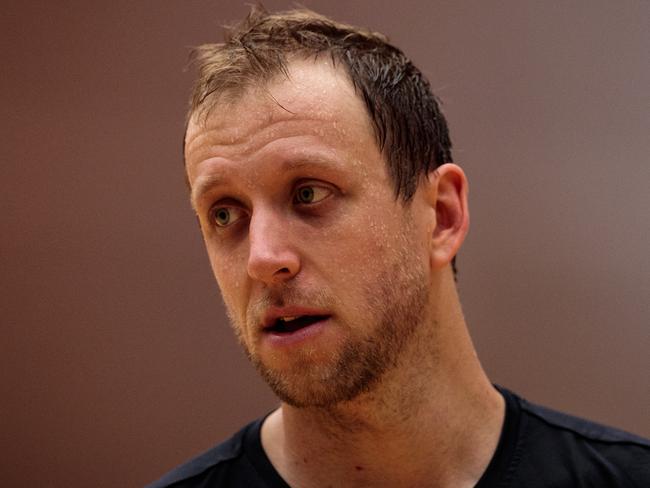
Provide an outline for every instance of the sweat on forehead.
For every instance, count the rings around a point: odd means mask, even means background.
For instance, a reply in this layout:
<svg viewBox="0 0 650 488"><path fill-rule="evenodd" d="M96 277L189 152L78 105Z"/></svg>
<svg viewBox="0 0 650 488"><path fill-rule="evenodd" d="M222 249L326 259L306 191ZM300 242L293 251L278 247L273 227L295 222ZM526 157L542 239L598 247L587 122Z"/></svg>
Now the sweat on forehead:
<svg viewBox="0 0 650 488"><path fill-rule="evenodd" d="M278 98L277 87L287 82L295 87L297 92L302 90L313 91L316 84L324 95L327 83L335 90L339 90L343 93L353 95L362 101L345 67L326 56L313 56L305 57L292 55L288 58L282 69L278 69L271 76L260 79L246 79L237 84L212 93L197 107L189 113L188 120L196 124L204 124L214 111L227 111L235 109L246 99L255 98L260 106L264 105L264 109L269 113L269 107L260 102L265 99L279 109L289 113L293 113L291 106L293 99L286 96L282 99ZM299 70L295 67L304 68Z"/></svg>
<svg viewBox="0 0 650 488"><path fill-rule="evenodd" d="M328 58L291 60L284 73L280 73L264 84L252 85L236 93L232 92L210 101L210 105L190 117L185 144L190 146L197 135L208 130L218 130L229 139L246 136L247 129L253 131L258 127L267 127L277 121L318 119L323 120L330 120L332 124L342 129L339 119L342 111L355 112L361 115L354 119L372 133L372 124L364 104L356 92L348 75L340 66L334 66ZM241 125L244 120L246 128Z"/></svg>

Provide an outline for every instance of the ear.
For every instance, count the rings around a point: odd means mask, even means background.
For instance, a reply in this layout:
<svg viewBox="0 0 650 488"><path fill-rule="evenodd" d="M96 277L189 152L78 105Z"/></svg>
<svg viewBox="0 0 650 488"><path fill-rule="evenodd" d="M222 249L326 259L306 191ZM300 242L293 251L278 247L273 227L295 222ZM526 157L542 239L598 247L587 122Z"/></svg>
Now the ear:
<svg viewBox="0 0 650 488"><path fill-rule="evenodd" d="M434 209L435 221L432 225L433 229L430 242L430 260L433 268L442 268L451 262L464 240L469 228L468 195L468 186L467 179L463 171L459 166L450 163L442 165L430 174L425 182L427 199L429 204Z"/></svg>

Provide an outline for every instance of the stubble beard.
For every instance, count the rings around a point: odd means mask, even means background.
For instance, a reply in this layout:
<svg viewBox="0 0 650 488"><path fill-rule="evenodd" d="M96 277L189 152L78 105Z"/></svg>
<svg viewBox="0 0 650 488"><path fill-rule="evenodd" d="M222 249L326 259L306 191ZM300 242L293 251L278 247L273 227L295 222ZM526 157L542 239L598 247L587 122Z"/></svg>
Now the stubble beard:
<svg viewBox="0 0 650 488"><path fill-rule="evenodd" d="M424 271L419 269L410 252L405 250L406 255L376 279L373 286L367 285L364 290L365 306L359 307L367 321L373 322L374 326L348 324L346 340L333 355L330 361L313 362L308 355L294 358L291 369L275 369L266 364L246 343L238 332L238 337L249 359L278 398L287 404L299 408L316 407L327 408L356 398L363 393L371 392L380 382L385 373L397 366L406 347L413 340L416 331L423 321L428 300L429 288ZM326 295L321 294L317 301L326 302ZM236 333L242 329L233 322Z"/></svg>

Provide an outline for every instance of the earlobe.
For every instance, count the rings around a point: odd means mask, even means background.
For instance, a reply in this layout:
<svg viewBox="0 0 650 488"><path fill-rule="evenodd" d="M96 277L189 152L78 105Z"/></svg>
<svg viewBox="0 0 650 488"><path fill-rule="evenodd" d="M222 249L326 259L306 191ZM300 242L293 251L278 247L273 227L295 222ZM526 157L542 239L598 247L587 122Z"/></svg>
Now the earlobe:
<svg viewBox="0 0 650 488"><path fill-rule="evenodd" d="M431 243L431 263L434 268L440 268L450 263L458 251L463 242L469 228L469 217L467 197L468 193L468 185L466 177L462 169L454 164L444 164L437 168L429 177L431 204L435 206L435 227L432 234Z"/></svg>

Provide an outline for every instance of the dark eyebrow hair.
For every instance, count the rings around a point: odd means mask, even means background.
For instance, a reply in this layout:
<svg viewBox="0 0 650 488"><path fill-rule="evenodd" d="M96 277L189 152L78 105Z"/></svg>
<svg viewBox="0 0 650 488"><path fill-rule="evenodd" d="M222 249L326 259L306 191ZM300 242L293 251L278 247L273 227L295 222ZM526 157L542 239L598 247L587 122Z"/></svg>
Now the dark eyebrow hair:
<svg viewBox="0 0 650 488"><path fill-rule="evenodd" d="M288 172L310 167L313 168L337 170L343 167L344 163L330 157L326 157L322 154L316 153L306 154L297 154L282 161L278 166L277 172ZM190 202L194 210L197 211L197 202L212 188L222 185L227 181L227 177L219 172L215 172L198 178L195 183L191 188L190 197Z"/></svg>

